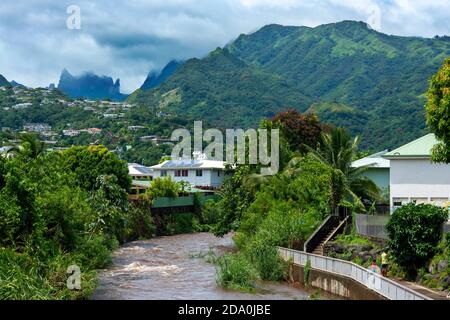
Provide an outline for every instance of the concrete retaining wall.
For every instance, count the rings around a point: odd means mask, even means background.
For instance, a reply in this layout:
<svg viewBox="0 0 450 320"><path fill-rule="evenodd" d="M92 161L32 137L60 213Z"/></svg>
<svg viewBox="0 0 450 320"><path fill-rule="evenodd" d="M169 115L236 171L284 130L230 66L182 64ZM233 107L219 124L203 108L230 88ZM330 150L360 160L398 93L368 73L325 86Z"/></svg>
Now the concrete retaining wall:
<svg viewBox="0 0 450 320"><path fill-rule="evenodd" d="M355 280L342 276L322 271L311 269L309 277L310 286L321 289L332 294L352 300L386 300L384 297L364 286ZM304 267L294 264L290 268L289 277L291 282L298 283L303 286L305 286L304 279Z"/></svg>

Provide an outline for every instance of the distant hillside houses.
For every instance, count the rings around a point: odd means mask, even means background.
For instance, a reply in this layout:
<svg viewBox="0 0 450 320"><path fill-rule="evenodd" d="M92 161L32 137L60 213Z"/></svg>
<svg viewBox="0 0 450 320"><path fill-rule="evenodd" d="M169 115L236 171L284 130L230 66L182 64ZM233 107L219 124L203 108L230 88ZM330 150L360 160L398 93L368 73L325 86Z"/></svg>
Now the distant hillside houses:
<svg viewBox="0 0 450 320"><path fill-rule="evenodd" d="M144 142L152 142L157 145L164 144L173 144L172 140L170 138L166 137L162 137L155 135L148 135L150 136L146 136L140 137L140 140Z"/></svg>
<svg viewBox="0 0 450 320"><path fill-rule="evenodd" d="M86 129L82 129L78 130L72 129L63 130L63 135L65 136L74 137L79 135L84 132L92 135L98 134L102 132L102 129L98 128L88 128Z"/></svg>
<svg viewBox="0 0 450 320"><path fill-rule="evenodd" d="M51 131L52 127L49 125L45 123L28 123L23 126L23 128L25 131L32 132L43 133L41 132Z"/></svg>
<svg viewBox="0 0 450 320"><path fill-rule="evenodd" d="M11 107L12 109L17 110L21 110L26 109L30 107L32 107L33 104L31 103L19 103L21 104L17 104Z"/></svg>

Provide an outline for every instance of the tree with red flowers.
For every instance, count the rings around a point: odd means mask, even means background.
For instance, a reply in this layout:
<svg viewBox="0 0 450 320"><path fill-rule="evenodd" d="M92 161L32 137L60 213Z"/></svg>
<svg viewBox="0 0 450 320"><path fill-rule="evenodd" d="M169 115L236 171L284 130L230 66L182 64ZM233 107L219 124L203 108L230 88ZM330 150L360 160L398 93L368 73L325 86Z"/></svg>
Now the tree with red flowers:
<svg viewBox="0 0 450 320"><path fill-rule="evenodd" d="M297 111L292 109L287 111L276 114L271 120L276 127L280 128L281 132L289 144L290 148L294 151L306 152L303 144L310 146L312 148L316 148L317 144L320 140L320 136L323 129L319 119L315 114L302 114Z"/></svg>

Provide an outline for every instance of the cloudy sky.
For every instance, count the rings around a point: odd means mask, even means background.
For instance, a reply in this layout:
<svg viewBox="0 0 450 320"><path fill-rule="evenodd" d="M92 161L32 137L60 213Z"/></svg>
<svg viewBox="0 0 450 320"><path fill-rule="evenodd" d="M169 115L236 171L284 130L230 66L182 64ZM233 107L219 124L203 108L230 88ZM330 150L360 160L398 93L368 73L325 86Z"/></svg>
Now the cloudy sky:
<svg viewBox="0 0 450 320"><path fill-rule="evenodd" d="M252 32L269 23L312 26L349 19L364 21L381 31L389 34L430 37L437 35L450 35L450 0L234 0L134 0L120 1L102 0L17 0L0 2L0 72L9 80L14 80L29 86L46 86L52 82L57 83L61 70L66 67L72 74L79 74L87 70L121 79L122 91L129 93L141 85L150 70L158 70L172 59L184 59L203 56L218 46L223 46L240 34ZM80 20L77 15L78 7L80 11Z"/></svg>

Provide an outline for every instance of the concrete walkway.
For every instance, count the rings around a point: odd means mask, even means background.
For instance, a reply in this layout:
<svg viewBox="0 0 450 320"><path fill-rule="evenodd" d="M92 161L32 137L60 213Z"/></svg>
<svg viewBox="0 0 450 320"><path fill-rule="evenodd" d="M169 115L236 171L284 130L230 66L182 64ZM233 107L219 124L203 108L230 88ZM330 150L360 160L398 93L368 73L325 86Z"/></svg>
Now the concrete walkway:
<svg viewBox="0 0 450 320"><path fill-rule="evenodd" d="M397 279L390 279L398 283L430 298L434 300L446 300L450 301L450 294L448 298L447 297L447 293L435 290L421 286L415 283L403 280Z"/></svg>

